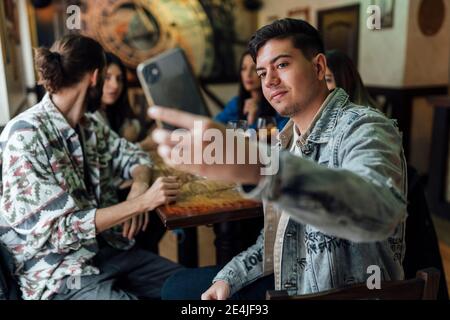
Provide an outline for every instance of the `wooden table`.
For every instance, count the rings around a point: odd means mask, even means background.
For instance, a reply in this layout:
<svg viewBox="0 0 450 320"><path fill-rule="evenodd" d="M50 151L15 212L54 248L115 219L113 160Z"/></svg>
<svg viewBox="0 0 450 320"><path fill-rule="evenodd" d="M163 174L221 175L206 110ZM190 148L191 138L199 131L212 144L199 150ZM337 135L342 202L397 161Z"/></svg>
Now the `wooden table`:
<svg viewBox="0 0 450 320"><path fill-rule="evenodd" d="M195 227L203 225L211 225L216 223L246 219L263 216L263 212L262 203L255 201L243 198L237 190L235 184L212 180L207 179L178 171L168 167L164 164L161 158L152 152L151 156L154 162L154 166L155 178L159 176L177 176L182 185L180 194L177 199L176 203L159 207L156 211L166 228L171 229L183 228L185 243L178 248L179 256L179 262L189 267L195 267L197 264L197 231ZM222 250L219 248L218 253Z"/></svg>
<svg viewBox="0 0 450 320"><path fill-rule="evenodd" d="M257 217L263 215L262 203L255 201L243 198L237 190L235 184L221 181L207 179L182 172L166 166L156 154L150 153L154 163L155 178L159 176L177 176L182 185L180 194L177 199L176 203L158 207L156 211L166 227L169 229L192 227L204 225L208 225L221 222L245 219Z"/></svg>
<svg viewBox="0 0 450 320"><path fill-rule="evenodd" d="M197 194L180 195L179 199L175 204L159 207L156 211L166 227L169 229L191 227L203 225L210 225L215 223L252 218L264 215L263 214L262 204L251 200L243 199L236 190L232 188L222 189L222 190L206 192L200 192ZM192 188L201 185L200 183L190 183ZM204 181L205 185L211 181Z"/></svg>

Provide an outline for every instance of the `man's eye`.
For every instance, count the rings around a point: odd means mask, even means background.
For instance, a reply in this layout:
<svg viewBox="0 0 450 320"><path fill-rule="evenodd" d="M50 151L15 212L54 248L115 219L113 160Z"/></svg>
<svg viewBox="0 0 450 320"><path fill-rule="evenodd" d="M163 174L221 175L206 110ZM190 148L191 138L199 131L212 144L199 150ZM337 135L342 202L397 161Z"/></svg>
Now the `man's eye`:
<svg viewBox="0 0 450 320"><path fill-rule="evenodd" d="M260 78L264 78L266 75L266 73L259 73L258 76Z"/></svg>
<svg viewBox="0 0 450 320"><path fill-rule="evenodd" d="M288 64L287 62L285 62L278 64L277 68L278 67L279 68L283 68L289 65Z"/></svg>

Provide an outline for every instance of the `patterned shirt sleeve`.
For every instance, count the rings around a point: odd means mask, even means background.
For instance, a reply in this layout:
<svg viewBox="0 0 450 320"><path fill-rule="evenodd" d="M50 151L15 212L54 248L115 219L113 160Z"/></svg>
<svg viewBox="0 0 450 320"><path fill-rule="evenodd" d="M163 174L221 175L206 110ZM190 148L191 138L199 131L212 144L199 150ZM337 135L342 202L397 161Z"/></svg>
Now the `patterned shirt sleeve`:
<svg viewBox="0 0 450 320"><path fill-rule="evenodd" d="M38 252L46 249L58 253L66 252L80 248L83 242L96 237L95 221L95 208L83 205L72 197L67 185L58 183L52 171L60 165L55 155L58 151L51 148L51 142L42 140L37 130L29 129L12 133L5 146L3 157L3 180L4 192L1 198L0 209L4 219L17 234L26 239L25 244L19 244L13 249L15 256L22 256L26 260ZM69 174L66 179L77 179L75 173L65 172L59 172L63 174ZM81 187L81 181L78 181L77 185Z"/></svg>
<svg viewBox="0 0 450 320"><path fill-rule="evenodd" d="M124 179L131 179L131 174L135 167L141 165L152 166L152 162L148 154L136 145L121 137L104 124L98 123L97 124L102 126L102 130L104 133L105 141L107 141L106 150L107 153L112 155L112 165L114 174Z"/></svg>

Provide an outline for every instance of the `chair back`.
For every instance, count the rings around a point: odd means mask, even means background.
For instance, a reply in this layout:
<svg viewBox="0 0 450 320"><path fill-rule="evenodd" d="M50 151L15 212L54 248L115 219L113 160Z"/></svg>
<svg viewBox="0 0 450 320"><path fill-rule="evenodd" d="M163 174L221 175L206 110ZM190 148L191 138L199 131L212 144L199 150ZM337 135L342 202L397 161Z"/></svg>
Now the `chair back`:
<svg viewBox="0 0 450 320"><path fill-rule="evenodd" d="M408 280L394 281L389 281L381 282L381 289L368 289L367 284L358 284L350 286L312 294L305 295L289 296L286 291L267 291L266 296L267 300L436 300L439 287L440 272L435 267L417 271L416 278Z"/></svg>

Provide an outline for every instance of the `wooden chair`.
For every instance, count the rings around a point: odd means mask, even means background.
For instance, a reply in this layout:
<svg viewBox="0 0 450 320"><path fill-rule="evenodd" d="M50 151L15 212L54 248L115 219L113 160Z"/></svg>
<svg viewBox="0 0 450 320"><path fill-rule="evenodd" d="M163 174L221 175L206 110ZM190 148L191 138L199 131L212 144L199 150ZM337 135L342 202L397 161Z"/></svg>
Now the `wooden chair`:
<svg viewBox="0 0 450 320"><path fill-rule="evenodd" d="M440 272L434 268L428 268L418 271L414 279L398 281L389 281L381 282L381 289L375 289L371 290L367 288L366 284L358 284L313 294L288 296L287 291L278 291L272 290L266 292L266 299L269 300L436 300L439 284Z"/></svg>

